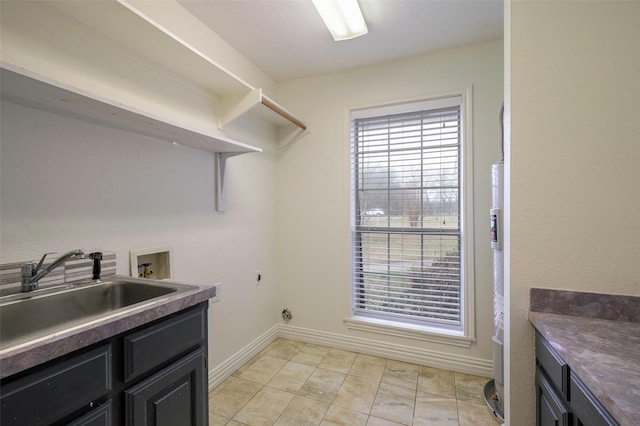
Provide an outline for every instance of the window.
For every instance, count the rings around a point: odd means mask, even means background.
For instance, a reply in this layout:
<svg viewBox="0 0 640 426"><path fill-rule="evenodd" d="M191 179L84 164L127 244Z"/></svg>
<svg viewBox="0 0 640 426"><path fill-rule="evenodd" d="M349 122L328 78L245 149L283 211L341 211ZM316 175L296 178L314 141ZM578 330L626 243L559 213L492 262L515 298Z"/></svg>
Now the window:
<svg viewBox="0 0 640 426"><path fill-rule="evenodd" d="M464 200L467 190L464 184L462 96L377 108L352 111L351 119L352 129L352 169L353 313L357 316L428 327L435 330L464 331L465 261L466 256Z"/></svg>

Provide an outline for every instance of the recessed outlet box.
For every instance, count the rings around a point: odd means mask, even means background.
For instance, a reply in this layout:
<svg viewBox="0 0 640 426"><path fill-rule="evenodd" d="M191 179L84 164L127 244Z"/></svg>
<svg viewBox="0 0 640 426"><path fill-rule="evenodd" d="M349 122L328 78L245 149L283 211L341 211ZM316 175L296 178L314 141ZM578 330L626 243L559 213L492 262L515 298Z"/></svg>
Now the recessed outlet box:
<svg viewBox="0 0 640 426"><path fill-rule="evenodd" d="M173 268L171 252L171 249L167 247L157 247L153 248L141 249L130 252L130 270L131 276L143 278L155 279L159 280L171 278Z"/></svg>

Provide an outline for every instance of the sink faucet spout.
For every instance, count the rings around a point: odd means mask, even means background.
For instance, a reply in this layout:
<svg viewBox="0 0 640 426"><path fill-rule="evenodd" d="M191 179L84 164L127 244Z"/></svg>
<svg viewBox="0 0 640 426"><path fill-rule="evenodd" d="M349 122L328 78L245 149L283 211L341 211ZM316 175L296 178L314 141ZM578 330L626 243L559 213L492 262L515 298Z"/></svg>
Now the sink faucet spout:
<svg viewBox="0 0 640 426"><path fill-rule="evenodd" d="M38 289L39 285L39 281L60 265L73 257L77 257L84 258L84 249L76 249L63 254L47 267L43 268L42 266L45 259L49 253L44 254L38 264L32 263L26 263L21 266L22 283L21 287L21 291L24 292L32 291Z"/></svg>

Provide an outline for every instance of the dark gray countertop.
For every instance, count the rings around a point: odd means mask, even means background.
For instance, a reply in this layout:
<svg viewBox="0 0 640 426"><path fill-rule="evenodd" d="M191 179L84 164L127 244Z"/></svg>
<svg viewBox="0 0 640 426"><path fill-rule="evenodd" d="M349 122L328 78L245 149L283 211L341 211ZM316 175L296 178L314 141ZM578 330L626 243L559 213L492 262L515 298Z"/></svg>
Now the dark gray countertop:
<svg viewBox="0 0 640 426"><path fill-rule="evenodd" d="M88 322L84 324L57 332L25 343L4 349L0 353L0 378L4 378L32 367L53 359L147 323L198 304L216 296L216 287L212 285L192 285L193 289L178 294L174 294L115 313L103 319Z"/></svg>
<svg viewBox="0 0 640 426"><path fill-rule="evenodd" d="M640 426L640 324L637 319L640 308L640 298L631 296L617 296L536 289L532 289L530 320L535 327L610 413L623 426Z"/></svg>

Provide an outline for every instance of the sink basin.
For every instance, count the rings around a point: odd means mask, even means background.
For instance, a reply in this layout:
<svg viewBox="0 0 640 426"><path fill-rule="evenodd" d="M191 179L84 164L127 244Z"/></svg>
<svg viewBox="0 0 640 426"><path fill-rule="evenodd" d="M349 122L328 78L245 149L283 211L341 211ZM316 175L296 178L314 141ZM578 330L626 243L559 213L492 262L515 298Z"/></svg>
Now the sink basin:
<svg viewBox="0 0 640 426"><path fill-rule="evenodd" d="M189 290L191 286L175 284L168 284L154 281L117 280L95 283L89 283L33 296L28 293L22 293L23 297L3 297L0 301L0 350L25 342L52 334L87 322L104 318L128 308L178 292Z"/></svg>

